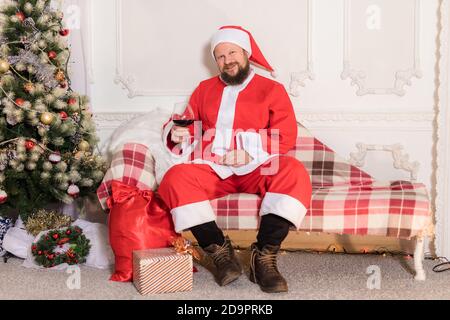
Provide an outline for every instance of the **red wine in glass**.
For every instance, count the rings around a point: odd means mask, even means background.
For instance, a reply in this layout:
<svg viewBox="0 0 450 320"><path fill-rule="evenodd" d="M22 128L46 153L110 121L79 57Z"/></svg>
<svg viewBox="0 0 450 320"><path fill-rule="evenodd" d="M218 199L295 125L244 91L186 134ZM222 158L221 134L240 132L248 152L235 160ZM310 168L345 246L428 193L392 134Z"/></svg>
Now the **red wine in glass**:
<svg viewBox="0 0 450 320"><path fill-rule="evenodd" d="M195 120L193 111L191 106L186 102L182 102L180 103L175 103L173 112L172 113L172 118L171 118L173 122L176 126L185 127L186 127L192 124Z"/></svg>
<svg viewBox="0 0 450 320"><path fill-rule="evenodd" d="M192 119L174 119L172 120L175 125L178 126L182 127L186 127L192 124L195 121Z"/></svg>

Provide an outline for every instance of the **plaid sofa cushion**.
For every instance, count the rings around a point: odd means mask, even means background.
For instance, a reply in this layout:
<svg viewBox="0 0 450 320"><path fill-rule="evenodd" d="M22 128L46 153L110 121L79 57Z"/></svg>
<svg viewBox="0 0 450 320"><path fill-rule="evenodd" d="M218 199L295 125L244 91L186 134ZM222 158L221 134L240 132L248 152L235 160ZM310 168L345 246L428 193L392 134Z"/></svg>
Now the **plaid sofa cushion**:
<svg viewBox="0 0 450 320"><path fill-rule="evenodd" d="M343 234L388 236L409 239L423 232L431 223L429 196L424 184L405 181L378 181L362 170L350 164L317 139L303 126L299 125L299 133L296 145L288 154L300 160L310 174L313 188L313 194L310 207L301 225L300 230L310 232L323 232ZM114 155L111 166L97 192L100 202L105 210L106 199L110 193L111 180L116 179L146 189L153 189L157 186L154 177L154 161L147 148L143 145L130 143ZM211 200L211 204L217 215L217 224L224 229L257 229L259 221L259 208L262 200L258 195L239 193Z"/></svg>
<svg viewBox="0 0 450 320"><path fill-rule="evenodd" d="M148 148L142 144L132 143L127 143L122 146L120 150L113 154L112 160L110 166L105 175L102 182L97 190L97 195L100 203L103 209L107 210L106 200L112 195L111 186L113 180L117 180L125 184L135 186L142 190L154 190L156 186L156 182L154 170L155 162Z"/></svg>
<svg viewBox="0 0 450 320"><path fill-rule="evenodd" d="M409 239L424 231L430 222L429 198L426 188L423 184L404 181L396 181L392 182L378 182L371 185L364 185L358 186L346 185L318 188L314 189L310 207L301 225L300 230L308 232L322 232L355 235L377 235ZM259 222L259 209L262 199L257 195L241 193L233 194L210 201L217 215L217 222L220 227L227 230L240 229L257 229Z"/></svg>
<svg viewBox="0 0 450 320"><path fill-rule="evenodd" d="M317 139L302 125L298 125L298 136L295 148L288 152L288 155L295 157L302 162L307 170L309 171L313 188L333 186L341 184L371 184L374 180L371 176L358 168L352 165L341 157L328 147Z"/></svg>

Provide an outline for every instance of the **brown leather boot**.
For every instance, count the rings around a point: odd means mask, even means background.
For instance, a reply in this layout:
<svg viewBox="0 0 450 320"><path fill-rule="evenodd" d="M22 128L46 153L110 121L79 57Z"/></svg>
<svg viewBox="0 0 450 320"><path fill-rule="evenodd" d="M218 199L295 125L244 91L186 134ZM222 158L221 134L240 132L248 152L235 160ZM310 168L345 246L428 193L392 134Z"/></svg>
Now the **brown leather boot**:
<svg viewBox="0 0 450 320"><path fill-rule="evenodd" d="M216 267L215 278L216 282L221 286L224 286L239 278L239 276L243 273L243 269L236 256L230 240L226 235L224 244L220 246L216 244L212 244L207 247L203 249L212 259Z"/></svg>
<svg viewBox="0 0 450 320"><path fill-rule="evenodd" d="M286 281L277 268L277 254L281 246L265 245L260 251L254 242L251 247L252 251L251 253L250 270L250 280L259 285L262 291L270 293L284 292L288 292L288 286Z"/></svg>

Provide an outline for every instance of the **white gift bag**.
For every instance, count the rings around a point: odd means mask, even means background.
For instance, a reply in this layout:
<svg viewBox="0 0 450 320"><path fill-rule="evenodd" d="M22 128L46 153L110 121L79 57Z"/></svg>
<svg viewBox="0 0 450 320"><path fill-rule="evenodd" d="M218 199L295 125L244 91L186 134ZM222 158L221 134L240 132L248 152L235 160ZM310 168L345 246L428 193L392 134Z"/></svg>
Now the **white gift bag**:
<svg viewBox="0 0 450 320"><path fill-rule="evenodd" d="M26 259L28 255L28 250L31 246L34 239L34 237L30 234L23 228L15 226L10 228L5 235L2 246L8 252L22 259Z"/></svg>

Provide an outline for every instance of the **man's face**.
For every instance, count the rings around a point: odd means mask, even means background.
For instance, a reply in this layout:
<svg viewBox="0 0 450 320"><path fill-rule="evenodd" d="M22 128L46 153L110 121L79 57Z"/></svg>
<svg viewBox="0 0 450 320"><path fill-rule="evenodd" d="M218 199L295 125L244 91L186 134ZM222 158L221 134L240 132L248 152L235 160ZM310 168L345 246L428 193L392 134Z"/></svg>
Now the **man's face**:
<svg viewBox="0 0 450 320"><path fill-rule="evenodd" d="M249 64L248 55L246 51L240 47L232 43L225 42L219 44L215 47L214 52L215 57L218 68L221 74L221 78L228 84L235 85L243 83L247 77L249 73Z"/></svg>

